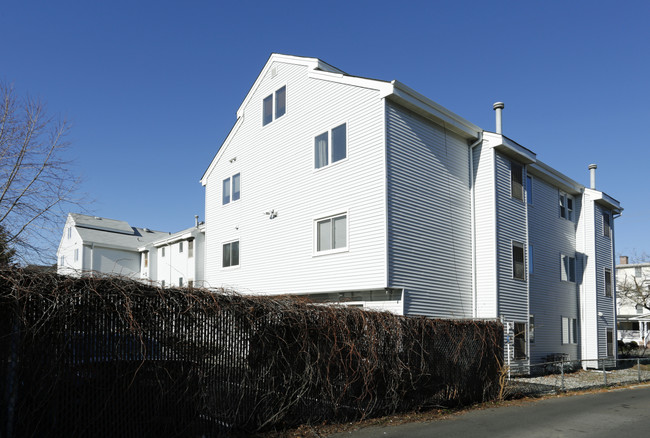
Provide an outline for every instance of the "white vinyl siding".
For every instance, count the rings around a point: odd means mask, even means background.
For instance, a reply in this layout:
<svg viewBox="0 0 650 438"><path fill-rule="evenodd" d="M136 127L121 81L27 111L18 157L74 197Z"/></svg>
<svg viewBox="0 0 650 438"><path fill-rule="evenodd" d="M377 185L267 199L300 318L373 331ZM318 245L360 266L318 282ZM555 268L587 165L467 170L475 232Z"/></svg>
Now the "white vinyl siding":
<svg viewBox="0 0 650 438"><path fill-rule="evenodd" d="M467 141L440 126L394 104L387 102L386 111L387 165L389 246L388 250L389 286L405 290L404 313L444 317L472 317L471 228L469 209L470 201Z"/></svg>
<svg viewBox="0 0 650 438"><path fill-rule="evenodd" d="M308 77L308 67L285 63L275 63L272 68L277 67L277 76L266 75L252 92L248 105L241 108L242 118L230 139L223 145L220 157L206 177L206 281L212 287L225 286L236 290L241 284L247 291L270 294L279 293L299 294L386 287L385 184L383 129L383 104L378 91ZM314 220L344 211L348 212L348 251L333 256L314 257ZM346 123L347 158L325 169L314 171L314 138L320 133L328 132ZM287 89L287 115L262 127L261 100L285 85ZM245 177L242 198L226 208L221 208L221 181L238 173ZM242 254L239 269L222 269L222 243L240 240ZM278 216L271 220L264 212L276 211Z"/></svg>

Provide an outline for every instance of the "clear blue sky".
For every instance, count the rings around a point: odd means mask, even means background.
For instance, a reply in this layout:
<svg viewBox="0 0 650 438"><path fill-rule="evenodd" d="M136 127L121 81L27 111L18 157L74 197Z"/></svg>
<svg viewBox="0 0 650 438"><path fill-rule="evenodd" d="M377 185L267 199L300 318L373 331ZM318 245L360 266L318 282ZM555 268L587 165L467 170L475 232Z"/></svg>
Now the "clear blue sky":
<svg viewBox="0 0 650 438"><path fill-rule="evenodd" d="M204 192L199 180L234 123L237 109L271 52L317 57L353 75L400 81L485 129L494 130L493 101L505 101L504 134L537 153L538 158L587 186L589 180L588 163L598 163L597 187L619 200L626 210L616 222L616 254L650 253L650 177L647 170L650 159L650 7L649 1L401 1L254 2L180 1L3 1L0 7L0 79L13 83L19 92L43 97L50 111L73 121L71 156L84 180L81 190L95 200L86 212L127 221L132 225L174 232L192 225L194 213L204 217Z"/></svg>

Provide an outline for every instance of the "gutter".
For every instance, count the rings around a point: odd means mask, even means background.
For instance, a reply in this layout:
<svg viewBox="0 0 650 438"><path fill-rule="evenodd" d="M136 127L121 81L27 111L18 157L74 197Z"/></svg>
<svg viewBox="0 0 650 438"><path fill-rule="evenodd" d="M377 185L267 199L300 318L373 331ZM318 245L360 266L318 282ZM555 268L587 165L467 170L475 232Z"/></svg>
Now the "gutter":
<svg viewBox="0 0 650 438"><path fill-rule="evenodd" d="M473 317L477 317L477 289L476 266L476 241L475 196L475 188L473 158L473 149L483 141L483 133L479 131L479 135L477 140L469 146L470 176L470 185L471 183L470 191L471 213L471 235L472 257L472 287L473 291L472 296Z"/></svg>

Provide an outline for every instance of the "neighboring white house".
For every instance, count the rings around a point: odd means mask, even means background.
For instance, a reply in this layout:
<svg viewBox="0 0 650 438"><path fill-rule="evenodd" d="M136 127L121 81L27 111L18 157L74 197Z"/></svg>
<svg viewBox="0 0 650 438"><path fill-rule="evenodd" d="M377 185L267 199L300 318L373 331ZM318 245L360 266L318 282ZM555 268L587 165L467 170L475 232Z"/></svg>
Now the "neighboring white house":
<svg viewBox="0 0 650 438"><path fill-rule="evenodd" d="M650 311L641 305L626 298L622 289L632 289L646 294L646 297L650 292L650 263L629 263L628 256L621 256L620 260L620 264L616 266L617 288L617 303L618 339L626 343L634 341L640 346L647 345L650 341Z"/></svg>
<svg viewBox="0 0 650 438"><path fill-rule="evenodd" d="M69 275L91 275L95 273L115 274L156 283L165 286L188 286L202 284L203 268L204 225L196 222L194 227L174 234L142 228L131 227L127 222L123 221L79 214L69 213L57 253L57 269L59 273Z"/></svg>
<svg viewBox="0 0 650 438"><path fill-rule="evenodd" d="M201 179L206 194L205 279L210 286L231 288L246 293L309 295L313 299L388 310L399 314L465 318L501 318L508 324L508 361L523 365L545 359L548 354L565 353L572 359L593 359L615 356L614 217L622 211L619 202L595 188L594 166L590 189L539 161L535 153L500 133L501 104L495 106L498 115L497 132L487 132L397 81L388 82L352 76L318 59L272 54L238 110L237 121Z"/></svg>

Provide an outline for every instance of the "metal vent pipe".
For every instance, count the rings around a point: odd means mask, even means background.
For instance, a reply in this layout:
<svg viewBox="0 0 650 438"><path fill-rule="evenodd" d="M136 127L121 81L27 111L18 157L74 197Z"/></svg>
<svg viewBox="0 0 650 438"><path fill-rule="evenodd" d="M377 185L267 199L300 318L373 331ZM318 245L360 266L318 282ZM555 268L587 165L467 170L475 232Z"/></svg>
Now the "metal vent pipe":
<svg viewBox="0 0 650 438"><path fill-rule="evenodd" d="M596 173L597 165L595 164L590 164L588 167L590 171L590 188L595 190L596 186Z"/></svg>
<svg viewBox="0 0 650 438"><path fill-rule="evenodd" d="M493 104L493 107L496 112L496 131L497 135L502 133L502 110L503 110L505 106L503 102L497 102Z"/></svg>

